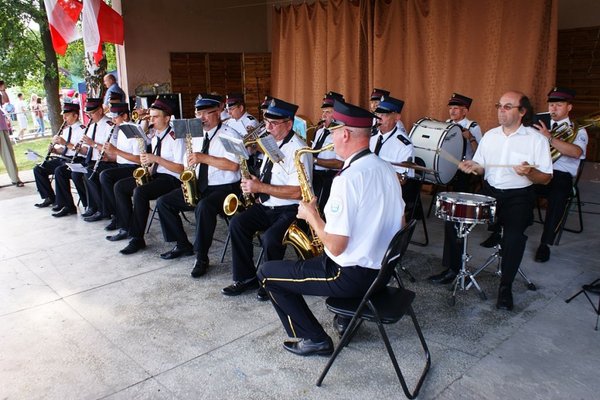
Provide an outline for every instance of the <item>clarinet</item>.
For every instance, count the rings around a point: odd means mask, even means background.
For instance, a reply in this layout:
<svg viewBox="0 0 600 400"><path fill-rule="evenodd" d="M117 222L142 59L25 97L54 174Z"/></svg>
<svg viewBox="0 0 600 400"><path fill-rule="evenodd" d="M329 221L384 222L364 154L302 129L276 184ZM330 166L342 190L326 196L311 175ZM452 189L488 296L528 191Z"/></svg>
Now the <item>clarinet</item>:
<svg viewBox="0 0 600 400"><path fill-rule="evenodd" d="M89 177L88 179L92 179L96 173L99 165L106 152L106 146L110 141L113 137L113 133L117 125L114 125L104 144L100 153L98 159L94 165L92 172Z"/></svg>
<svg viewBox="0 0 600 400"><path fill-rule="evenodd" d="M91 118L86 127L83 135L79 142L74 146L74 153L70 160L72 161L70 162L74 162L75 158L78 156L81 149L83 145L84 139L87 135L89 128L93 122ZM92 151L92 147L88 148L88 151ZM66 146L68 143L64 145Z"/></svg>
<svg viewBox="0 0 600 400"><path fill-rule="evenodd" d="M54 149L54 145L53 141L54 137L62 135L62 131L66 123L64 120L58 131L52 138L50 144L49 142L47 154L44 160L44 161L39 165L43 167L46 162L51 158L52 150Z"/></svg>

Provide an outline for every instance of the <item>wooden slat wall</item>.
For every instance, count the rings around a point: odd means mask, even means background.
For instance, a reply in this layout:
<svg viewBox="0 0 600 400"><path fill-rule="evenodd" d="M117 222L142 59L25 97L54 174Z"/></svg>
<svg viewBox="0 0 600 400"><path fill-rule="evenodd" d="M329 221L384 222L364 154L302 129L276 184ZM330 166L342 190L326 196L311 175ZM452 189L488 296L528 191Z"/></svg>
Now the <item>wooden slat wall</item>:
<svg viewBox="0 0 600 400"><path fill-rule="evenodd" d="M202 92L214 92L224 95L229 92L241 92L245 93L247 108L249 112L257 118L261 117L258 107L265 95L269 93L271 84L270 73L270 64L271 58L270 53L171 53L171 80L173 92L182 94L182 101L184 112L184 117L191 119L194 115L194 101L197 95Z"/></svg>
<svg viewBox="0 0 600 400"><path fill-rule="evenodd" d="M571 116L577 118L592 113L600 112L600 27L593 27L562 30L558 31L557 72L557 85L570 87L578 91ZM600 128L587 128L589 140L587 151L587 160L600 162Z"/></svg>

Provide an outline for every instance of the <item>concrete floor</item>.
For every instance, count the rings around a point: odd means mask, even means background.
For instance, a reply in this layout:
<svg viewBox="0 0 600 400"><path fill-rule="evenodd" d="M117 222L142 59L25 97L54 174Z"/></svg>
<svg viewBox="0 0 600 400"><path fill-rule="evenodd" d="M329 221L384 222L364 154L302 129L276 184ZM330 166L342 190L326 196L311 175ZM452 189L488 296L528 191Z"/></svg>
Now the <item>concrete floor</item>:
<svg viewBox="0 0 600 400"><path fill-rule="evenodd" d="M353 342L341 354L320 389L314 384L327 359L320 357L300 358L281 349L285 334L270 304L257 302L252 294L226 299L219 290L230 283L230 253L223 264L217 263L227 233L222 222L210 255L213 266L205 277L196 281L189 276L193 257L164 262L157 255L171 247L162 240L159 223L154 223L147 238L148 249L128 257L117 253L126 244L106 242L102 222L86 223L77 215L55 220L48 211L32 207L39 199L32 183L16 189L5 174L0 179L0 217L0 399L333 399L404 398L375 326L365 324ZM530 238L522 267L539 290L530 292L520 279L514 285L515 307L513 313L494 309L498 279L491 268L479 276L489 300L482 301L473 290L459 293L455 307L448 305L449 290L426 283L425 277L441 268L442 222L433 216L427 220L431 243L426 248L411 245L404 264L417 278L417 283L405 282L417 295L414 306L432 355L432 368L418 398L429 399L597 399L600 392L600 332L594 330L596 315L583 295L566 305L564 300L579 290L580 286L600 277L600 204L600 170L597 164L587 164L581 186L586 226L583 234L564 233L560 246L552 248L552 259L544 265L532 261L542 226L536 223L526 231ZM395 350L411 386L422 367L422 359L408 319L389 329ZM482 225L471 234L472 265L479 265L491 252L477 245L488 234ZM332 336L331 316L320 298L308 298L312 308ZM23 172L20 178L30 182L32 172ZM423 233L418 225L415 240Z"/></svg>

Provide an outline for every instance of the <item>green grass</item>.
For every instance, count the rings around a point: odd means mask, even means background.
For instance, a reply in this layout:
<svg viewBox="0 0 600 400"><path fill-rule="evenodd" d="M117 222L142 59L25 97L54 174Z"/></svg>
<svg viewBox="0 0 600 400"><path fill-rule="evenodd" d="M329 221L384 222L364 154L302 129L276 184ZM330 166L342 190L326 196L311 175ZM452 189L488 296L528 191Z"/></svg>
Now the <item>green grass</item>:
<svg viewBox="0 0 600 400"><path fill-rule="evenodd" d="M15 155L16 161L19 171L24 171L32 169L37 164L42 161L31 161L27 159L25 152L30 149L45 157L51 139L48 135L47 137L21 142L17 144L13 144L13 148ZM6 166L0 161L0 173L6 173Z"/></svg>

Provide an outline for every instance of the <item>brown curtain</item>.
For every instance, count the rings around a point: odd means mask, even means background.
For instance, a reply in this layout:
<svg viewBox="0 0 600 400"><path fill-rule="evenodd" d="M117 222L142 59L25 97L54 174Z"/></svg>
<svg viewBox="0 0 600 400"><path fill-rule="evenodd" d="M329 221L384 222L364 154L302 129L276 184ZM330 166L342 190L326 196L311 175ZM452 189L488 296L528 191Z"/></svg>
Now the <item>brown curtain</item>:
<svg viewBox="0 0 600 400"><path fill-rule="evenodd" d="M371 87L385 88L406 102L402 118L407 128L424 115L438 119L447 119L446 103L452 92L458 92L475 99L469 116L480 122L484 131L498 125L493 105L502 93L511 89L520 90L529 96L536 107L545 110L545 94L554 85L556 66L557 29L557 0L451 0L369 0L353 1L331 0L326 3L303 4L275 9L273 21L273 95L300 104L299 114L318 120L320 99L327 90L343 92L347 100L366 107Z"/></svg>

